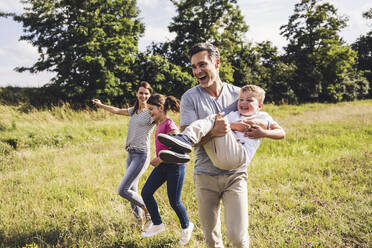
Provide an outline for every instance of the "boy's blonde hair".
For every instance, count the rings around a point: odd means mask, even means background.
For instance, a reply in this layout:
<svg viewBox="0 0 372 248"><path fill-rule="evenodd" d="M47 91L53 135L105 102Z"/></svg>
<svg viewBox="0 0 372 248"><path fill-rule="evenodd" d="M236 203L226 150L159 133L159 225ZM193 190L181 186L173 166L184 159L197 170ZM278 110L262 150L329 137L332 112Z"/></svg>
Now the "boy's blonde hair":
<svg viewBox="0 0 372 248"><path fill-rule="evenodd" d="M241 92L253 92L259 103L259 104L263 104L265 97L265 90L258 86L254 85L246 85L241 88Z"/></svg>

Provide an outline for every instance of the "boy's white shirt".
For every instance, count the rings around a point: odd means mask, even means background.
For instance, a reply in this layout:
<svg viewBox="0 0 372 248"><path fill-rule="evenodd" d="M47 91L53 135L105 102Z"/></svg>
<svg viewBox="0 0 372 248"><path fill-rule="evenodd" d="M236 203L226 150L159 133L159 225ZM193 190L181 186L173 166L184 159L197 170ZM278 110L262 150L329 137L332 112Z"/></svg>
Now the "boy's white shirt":
<svg viewBox="0 0 372 248"><path fill-rule="evenodd" d="M261 143L261 139L252 139L245 136L243 132L233 131L234 134L239 141L243 144L245 152L246 152L248 159L247 164L248 162L249 164ZM247 117L240 114L239 111L234 111L224 116L227 120L229 124L235 122L237 122L241 120L253 119L255 118L270 121L268 122L273 123L277 124L268 113L264 112L258 112L257 114Z"/></svg>

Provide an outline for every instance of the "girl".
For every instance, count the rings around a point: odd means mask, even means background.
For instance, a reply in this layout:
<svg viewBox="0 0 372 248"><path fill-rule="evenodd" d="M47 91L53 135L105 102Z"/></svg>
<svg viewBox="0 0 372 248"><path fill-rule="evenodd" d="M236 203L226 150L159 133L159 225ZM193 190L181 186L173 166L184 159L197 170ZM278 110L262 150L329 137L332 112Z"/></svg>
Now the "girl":
<svg viewBox="0 0 372 248"><path fill-rule="evenodd" d="M183 186L185 175L185 164L166 164L158 157L159 151L169 149L169 147L165 146L158 141L157 137L159 133L170 134L176 134L180 131L174 121L167 117L167 111L171 110L175 112L179 112L179 101L172 96L166 97L160 94L153 94L148 101L148 108L151 116L157 126L155 137L156 157L149 163L155 167L143 187L141 195L151 216L152 224L140 235L143 237L150 237L166 230L163 224L159 213L158 206L153 196L156 191L163 183L167 182L167 191L170 204L178 216L182 229L179 244L184 245L188 243L190 239L192 231L194 227L193 223L189 222L185 207L184 206L181 201L181 191Z"/></svg>
<svg viewBox="0 0 372 248"><path fill-rule="evenodd" d="M126 163L126 172L118 188L118 194L124 198L130 201L132 210L140 229L145 222L142 209L147 213L146 207L142 198L138 193L138 183L140 177L148 167L150 158L150 136L154 127L154 124L147 108L147 102L152 92L152 88L148 82L142 81L136 93L136 101L133 107L126 109L122 109L102 104L99 99L93 99L93 104L112 113L120 115L130 116L130 118L125 148L128 153L128 157Z"/></svg>

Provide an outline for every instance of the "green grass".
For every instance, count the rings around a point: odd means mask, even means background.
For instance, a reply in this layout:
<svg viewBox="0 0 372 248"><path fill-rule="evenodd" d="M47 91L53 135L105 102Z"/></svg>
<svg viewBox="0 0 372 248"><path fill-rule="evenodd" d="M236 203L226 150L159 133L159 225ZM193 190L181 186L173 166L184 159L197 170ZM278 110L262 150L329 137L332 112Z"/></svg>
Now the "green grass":
<svg viewBox="0 0 372 248"><path fill-rule="evenodd" d="M104 111L73 111L67 106L41 111L32 111L25 113L14 107L0 105L0 247L24 247L31 244L48 247L177 247L180 228L177 217L169 205L164 185L156 194L163 220L167 228L166 232L153 238L143 239L135 225L128 202L117 195L116 191L124 173L126 155L124 148L128 118L110 114ZM372 247L372 216L372 100L338 104L308 104L296 106L285 105L281 106L265 105L264 110L270 113L286 130L286 139L278 141L264 140L250 166L248 183L251 247ZM205 248L198 218L193 181L193 161L187 165L187 175L182 197L190 218L197 225L189 247ZM141 178L140 185L141 189L152 168ZM178 115L171 115L178 122ZM225 236L226 247L228 241Z"/></svg>

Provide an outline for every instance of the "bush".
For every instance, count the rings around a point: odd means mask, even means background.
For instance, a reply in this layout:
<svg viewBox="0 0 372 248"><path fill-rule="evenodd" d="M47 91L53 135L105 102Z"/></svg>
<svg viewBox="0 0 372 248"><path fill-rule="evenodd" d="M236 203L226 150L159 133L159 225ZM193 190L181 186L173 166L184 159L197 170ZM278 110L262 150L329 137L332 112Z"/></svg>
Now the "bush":
<svg viewBox="0 0 372 248"><path fill-rule="evenodd" d="M11 154L13 151L14 153L14 146L13 148L10 144L2 142L1 140L0 142L0 154L1 156L5 156Z"/></svg>

